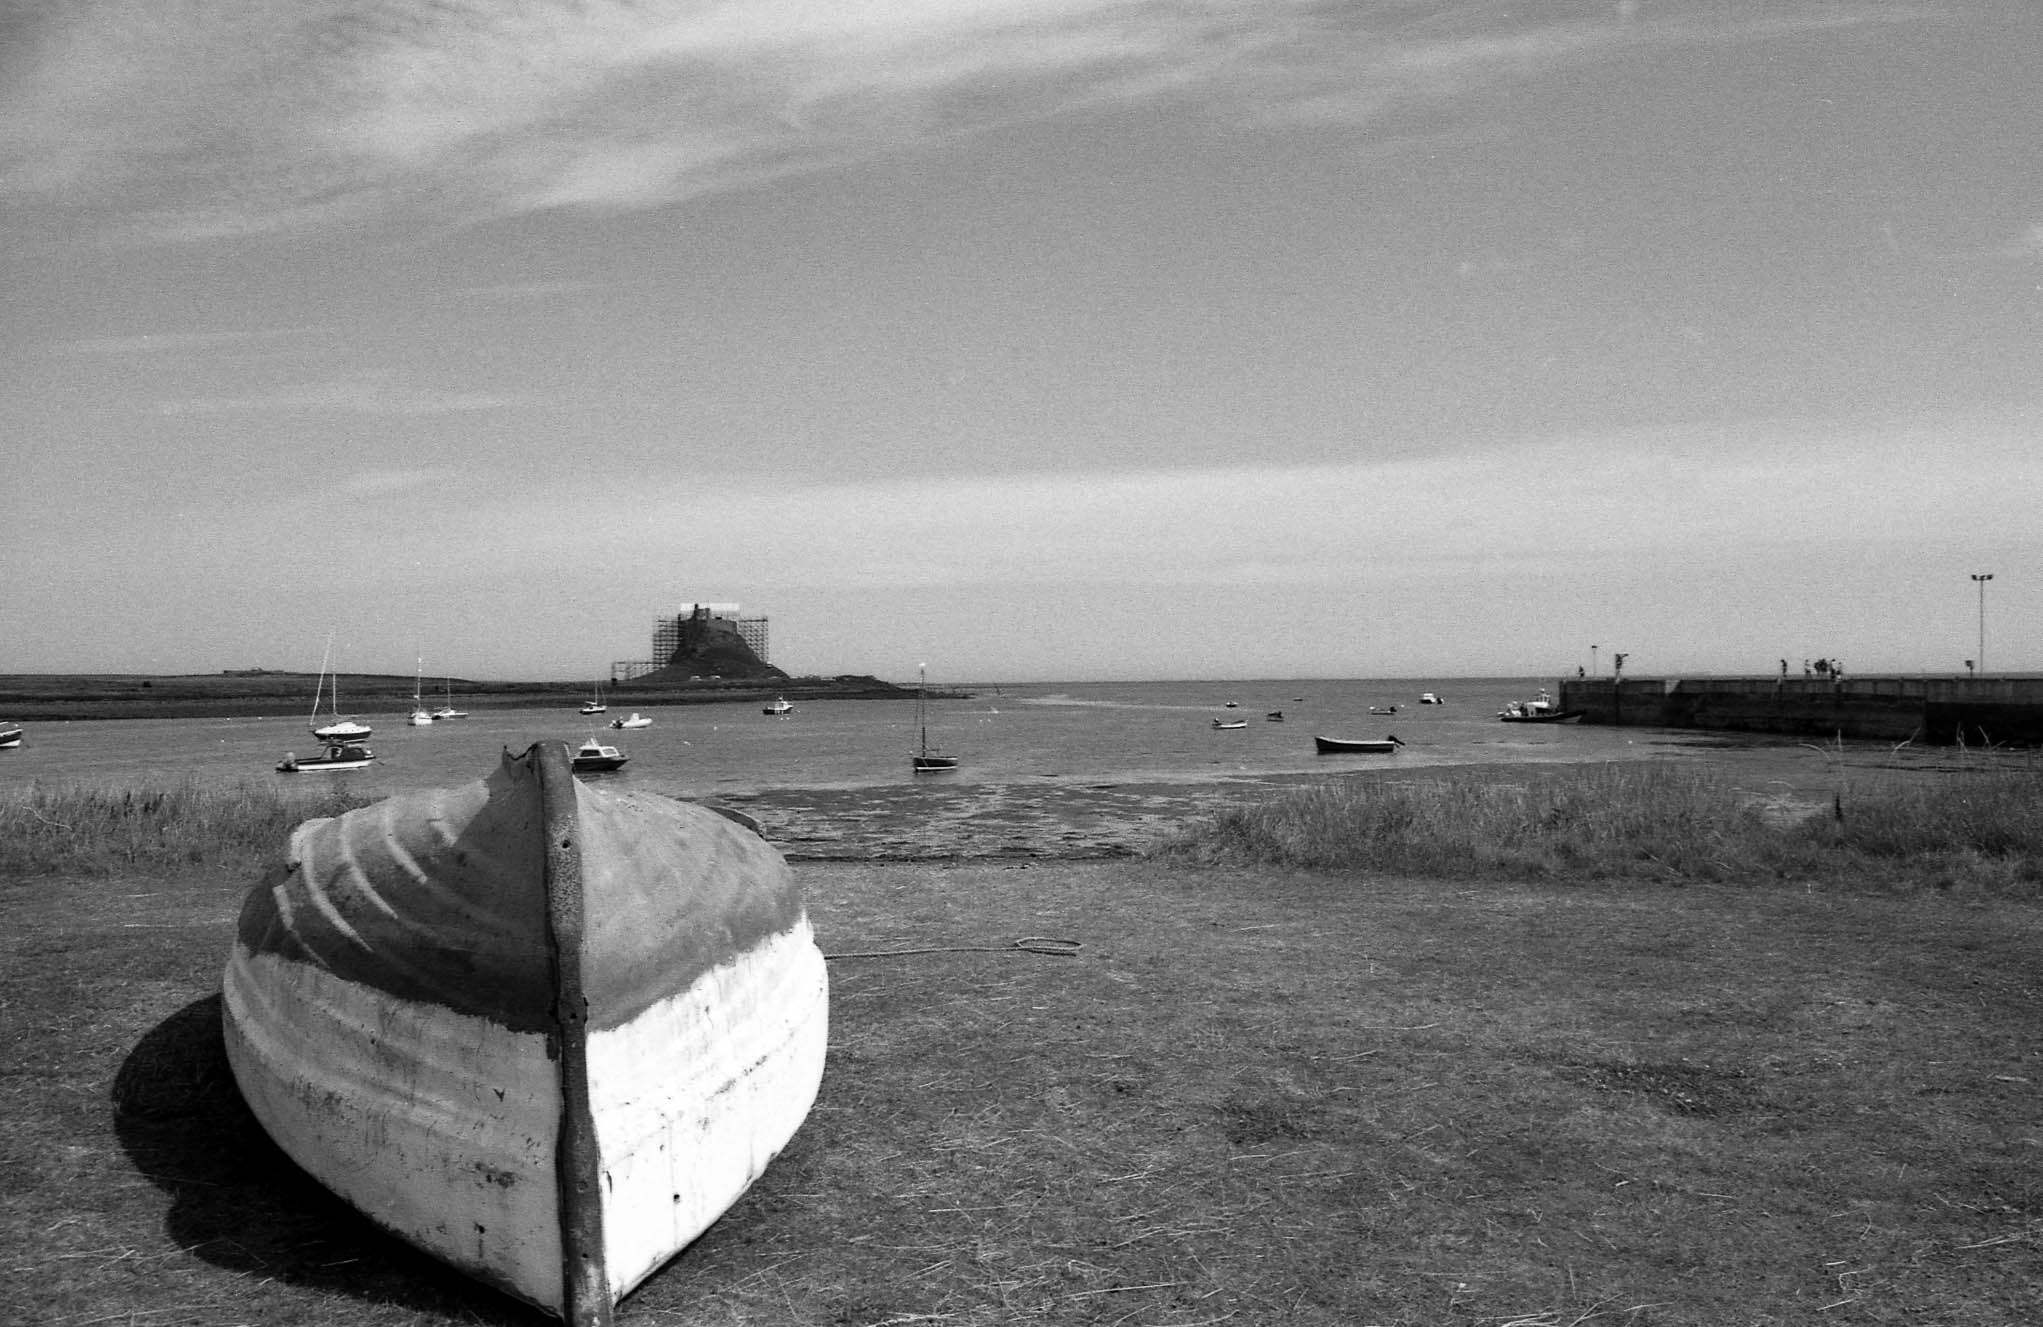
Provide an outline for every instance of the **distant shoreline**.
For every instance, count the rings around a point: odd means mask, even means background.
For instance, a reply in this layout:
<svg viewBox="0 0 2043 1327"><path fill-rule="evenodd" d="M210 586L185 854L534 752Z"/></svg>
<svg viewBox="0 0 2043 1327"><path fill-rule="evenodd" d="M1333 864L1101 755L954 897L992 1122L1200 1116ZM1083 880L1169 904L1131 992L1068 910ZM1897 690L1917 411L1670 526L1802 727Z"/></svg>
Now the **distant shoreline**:
<svg viewBox="0 0 2043 1327"><path fill-rule="evenodd" d="M203 675L0 674L0 717L16 723L81 720L264 717L312 706L316 674L247 670ZM767 701L783 696L794 702L836 699L901 699L914 696L914 690L872 677L847 675L834 678L723 679L679 686L604 685L603 697L620 708ZM518 682L435 679L420 692L430 707L450 702L468 711L546 705L589 699L593 685L587 681ZM355 715L403 714L411 708L415 680L404 676L342 673L339 678L342 710Z"/></svg>

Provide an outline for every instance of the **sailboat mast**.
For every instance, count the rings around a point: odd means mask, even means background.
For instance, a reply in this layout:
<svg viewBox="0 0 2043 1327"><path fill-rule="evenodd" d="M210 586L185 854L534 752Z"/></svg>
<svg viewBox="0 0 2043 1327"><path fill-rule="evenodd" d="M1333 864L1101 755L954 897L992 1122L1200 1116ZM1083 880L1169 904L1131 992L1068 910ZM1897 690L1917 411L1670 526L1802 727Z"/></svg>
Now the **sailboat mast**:
<svg viewBox="0 0 2043 1327"><path fill-rule="evenodd" d="M318 704L324 685L324 680L330 660L332 637L331 633L323 651L320 673L316 683L309 724L312 729L316 730L318 726Z"/></svg>

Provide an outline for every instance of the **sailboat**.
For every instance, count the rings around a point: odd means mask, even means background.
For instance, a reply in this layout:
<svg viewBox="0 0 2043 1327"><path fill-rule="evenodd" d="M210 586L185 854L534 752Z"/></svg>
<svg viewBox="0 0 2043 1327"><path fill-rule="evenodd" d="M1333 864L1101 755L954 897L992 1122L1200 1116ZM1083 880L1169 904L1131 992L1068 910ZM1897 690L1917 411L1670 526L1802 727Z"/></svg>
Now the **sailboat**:
<svg viewBox="0 0 2043 1327"><path fill-rule="evenodd" d="M915 773L936 772L955 769L958 764L958 757L939 754L932 749L928 741L926 719L926 664L920 666L920 679L918 685L918 723L920 731L920 744L918 750L911 758L911 767Z"/></svg>
<svg viewBox="0 0 2043 1327"><path fill-rule="evenodd" d="M442 706L433 711L432 717L437 721L466 717L466 712L454 708L451 703L451 678L443 678L443 686L444 700Z"/></svg>
<svg viewBox="0 0 2043 1327"><path fill-rule="evenodd" d="M580 710L581 714L597 714L606 712L607 707L601 699L600 681L596 683L592 699L581 706Z"/></svg>
<svg viewBox="0 0 2043 1327"><path fill-rule="evenodd" d="M319 701L330 659L331 637L322 660L320 680L316 684L310 722L312 734L323 741L344 743L357 741L370 735L372 728L351 718L342 719L338 712L338 673L334 674L330 700L333 721L323 726L318 721Z"/></svg>
<svg viewBox="0 0 2043 1327"><path fill-rule="evenodd" d="M422 657L415 673L414 706L408 718L409 726L430 726L434 721L434 715L425 708L421 695L422 683Z"/></svg>

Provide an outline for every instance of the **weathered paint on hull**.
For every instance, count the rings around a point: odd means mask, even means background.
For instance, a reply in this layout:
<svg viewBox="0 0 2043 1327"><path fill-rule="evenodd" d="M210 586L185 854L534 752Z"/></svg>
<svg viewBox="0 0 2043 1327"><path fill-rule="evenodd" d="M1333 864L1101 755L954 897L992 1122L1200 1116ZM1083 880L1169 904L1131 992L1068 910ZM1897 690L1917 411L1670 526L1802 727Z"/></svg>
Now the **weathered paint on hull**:
<svg viewBox="0 0 2043 1327"><path fill-rule="evenodd" d="M607 1323L611 1305L703 1231L745 1191L798 1128L817 1095L827 1042L827 972L783 860L757 836L719 815L648 794L603 794L568 778L564 746L509 759L492 779L445 793L413 795L299 828L287 866L251 894L223 981L228 1054L246 1099L267 1130L302 1167L381 1224L461 1269L576 1323Z"/></svg>

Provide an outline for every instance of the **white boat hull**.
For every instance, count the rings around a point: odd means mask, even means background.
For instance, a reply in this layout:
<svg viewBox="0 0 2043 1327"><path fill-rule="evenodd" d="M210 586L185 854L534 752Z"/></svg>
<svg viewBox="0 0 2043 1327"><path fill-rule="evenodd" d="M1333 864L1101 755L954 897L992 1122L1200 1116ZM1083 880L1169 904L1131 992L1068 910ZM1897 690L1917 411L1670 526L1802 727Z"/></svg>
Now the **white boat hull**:
<svg viewBox="0 0 2043 1327"><path fill-rule="evenodd" d="M299 1165L380 1224L445 1261L575 1324L608 1323L610 1306L710 1226L759 1176L807 1117L822 1078L827 1038L827 970L782 859L753 833L713 813L653 795L598 793L567 776L564 747L547 756L544 799L530 795L535 777L513 757L486 785L407 797L299 828L288 866L251 894L223 980L225 1038L234 1073L256 1118Z"/></svg>

